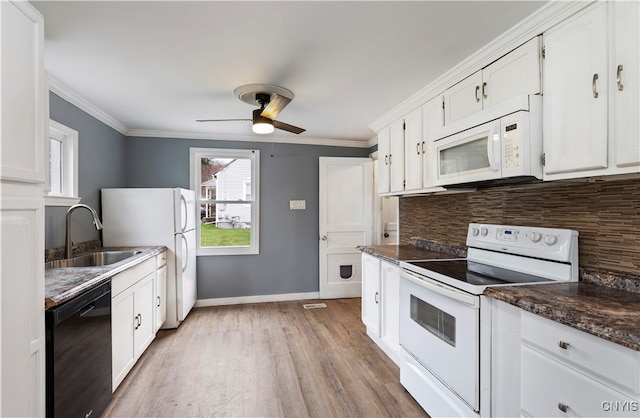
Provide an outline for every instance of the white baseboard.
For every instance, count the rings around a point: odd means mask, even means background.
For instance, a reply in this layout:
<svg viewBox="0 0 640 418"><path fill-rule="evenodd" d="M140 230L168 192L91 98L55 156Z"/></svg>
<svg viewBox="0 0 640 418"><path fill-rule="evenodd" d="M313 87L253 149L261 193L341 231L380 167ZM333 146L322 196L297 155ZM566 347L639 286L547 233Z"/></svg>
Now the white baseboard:
<svg viewBox="0 0 640 418"><path fill-rule="evenodd" d="M319 292L310 292L306 293L294 293L286 294L264 295L240 297L218 298L202 299L196 301L195 307L204 307L254 303L275 302L299 300L315 299L319 299Z"/></svg>

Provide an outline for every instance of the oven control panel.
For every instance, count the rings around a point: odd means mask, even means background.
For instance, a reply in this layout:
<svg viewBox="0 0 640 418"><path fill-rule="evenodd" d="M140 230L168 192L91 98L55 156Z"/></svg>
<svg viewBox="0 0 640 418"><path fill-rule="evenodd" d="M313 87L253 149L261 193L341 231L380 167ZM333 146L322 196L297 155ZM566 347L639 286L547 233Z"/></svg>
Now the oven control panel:
<svg viewBox="0 0 640 418"><path fill-rule="evenodd" d="M496 251L567 262L577 253L577 242L578 232L573 230L537 227L502 225L482 224L470 223L467 238L467 246L474 248L491 250Z"/></svg>

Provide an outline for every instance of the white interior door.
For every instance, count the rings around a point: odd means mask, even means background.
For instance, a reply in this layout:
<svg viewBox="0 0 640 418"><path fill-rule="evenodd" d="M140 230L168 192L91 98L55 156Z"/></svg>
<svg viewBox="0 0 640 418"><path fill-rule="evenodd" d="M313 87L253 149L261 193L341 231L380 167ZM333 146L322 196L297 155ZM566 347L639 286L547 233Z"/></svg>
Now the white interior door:
<svg viewBox="0 0 640 418"><path fill-rule="evenodd" d="M360 245L368 245L372 243L373 209L373 161L367 158L320 157L319 190L319 231L320 235L319 248L319 292L321 298L361 297L361 253L356 247Z"/></svg>

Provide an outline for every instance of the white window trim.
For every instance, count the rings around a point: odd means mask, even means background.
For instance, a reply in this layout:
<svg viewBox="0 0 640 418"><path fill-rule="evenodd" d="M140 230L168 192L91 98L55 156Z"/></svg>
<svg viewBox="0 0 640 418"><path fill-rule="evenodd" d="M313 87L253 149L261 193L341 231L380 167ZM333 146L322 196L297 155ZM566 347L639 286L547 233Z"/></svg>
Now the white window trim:
<svg viewBox="0 0 640 418"><path fill-rule="evenodd" d="M62 185L63 191L61 195L54 194L50 194L50 172L49 161L47 157L47 184L45 198L45 206L63 206L67 207L78 203L81 199L78 195L78 132L53 120L49 120L49 134L47 138L47 149L49 149L49 137L53 135L61 140L63 147L62 157L63 161L63 174Z"/></svg>
<svg viewBox="0 0 640 418"><path fill-rule="evenodd" d="M196 254L199 256L216 255L252 255L259 254L259 232L260 228L259 217L259 189L260 155L259 150L226 149L206 148L190 148L190 189L195 191L196 195L196 219L199 219L200 209L200 163L202 158L212 156L219 158L243 158L250 159L252 163L251 186L252 199L251 206L251 241L249 246L235 247L220 247L214 248L206 247L204 248L200 247L201 237L201 222L197 222L197 250Z"/></svg>

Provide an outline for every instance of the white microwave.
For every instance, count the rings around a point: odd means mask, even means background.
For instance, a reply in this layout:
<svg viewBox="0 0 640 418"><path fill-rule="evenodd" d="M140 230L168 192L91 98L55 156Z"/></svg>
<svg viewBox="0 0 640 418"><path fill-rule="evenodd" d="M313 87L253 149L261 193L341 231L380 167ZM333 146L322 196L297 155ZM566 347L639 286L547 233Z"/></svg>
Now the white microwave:
<svg viewBox="0 0 640 418"><path fill-rule="evenodd" d="M432 153L436 158L434 178L436 186L447 186L463 184L483 184L520 182L542 178L542 121L540 96L523 96L508 103L483 113L494 118L488 121L443 137L432 143ZM472 122L482 120L482 114L474 115ZM460 122L455 127L464 126L464 121ZM503 116L495 117L497 113Z"/></svg>

